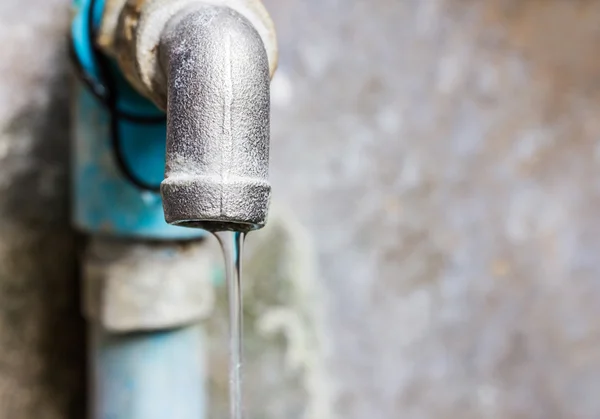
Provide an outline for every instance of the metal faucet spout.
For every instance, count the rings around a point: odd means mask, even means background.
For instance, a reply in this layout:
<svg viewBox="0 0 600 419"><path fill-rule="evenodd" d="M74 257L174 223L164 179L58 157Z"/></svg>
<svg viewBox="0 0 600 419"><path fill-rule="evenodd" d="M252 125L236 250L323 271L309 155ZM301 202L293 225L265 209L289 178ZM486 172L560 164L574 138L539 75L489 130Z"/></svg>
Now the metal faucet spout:
<svg viewBox="0 0 600 419"><path fill-rule="evenodd" d="M252 24L243 16L230 8L207 5L196 5L180 12L170 19L161 36L159 48L159 64L166 79L167 90L167 142L165 179L161 185L165 216L168 223L214 231L232 230L245 232L263 227L266 221L271 189L268 179L270 122L270 85L269 62L261 37Z"/></svg>

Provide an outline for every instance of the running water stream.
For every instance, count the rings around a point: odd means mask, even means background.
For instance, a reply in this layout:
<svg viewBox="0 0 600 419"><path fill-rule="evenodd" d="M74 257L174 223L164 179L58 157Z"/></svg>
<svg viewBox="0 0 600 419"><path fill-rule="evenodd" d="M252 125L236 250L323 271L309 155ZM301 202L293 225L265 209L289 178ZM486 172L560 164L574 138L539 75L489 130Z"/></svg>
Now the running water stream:
<svg viewBox="0 0 600 419"><path fill-rule="evenodd" d="M229 387L230 419L243 419L243 397L242 393L243 369L243 310L241 285L242 253L245 233L230 231L214 232L221 245L223 252L225 264L226 280L228 290L229 310Z"/></svg>

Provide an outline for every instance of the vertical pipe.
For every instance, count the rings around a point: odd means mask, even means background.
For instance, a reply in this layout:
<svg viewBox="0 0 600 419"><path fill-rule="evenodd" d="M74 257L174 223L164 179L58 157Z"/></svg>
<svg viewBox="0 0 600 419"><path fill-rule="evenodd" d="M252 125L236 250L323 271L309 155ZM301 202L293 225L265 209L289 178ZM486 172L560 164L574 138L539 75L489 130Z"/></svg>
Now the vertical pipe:
<svg viewBox="0 0 600 419"><path fill-rule="evenodd" d="M206 417L206 391L205 342L201 326L195 325L167 331L120 334L109 333L95 323L90 323L90 358L91 382L90 419L202 419Z"/></svg>

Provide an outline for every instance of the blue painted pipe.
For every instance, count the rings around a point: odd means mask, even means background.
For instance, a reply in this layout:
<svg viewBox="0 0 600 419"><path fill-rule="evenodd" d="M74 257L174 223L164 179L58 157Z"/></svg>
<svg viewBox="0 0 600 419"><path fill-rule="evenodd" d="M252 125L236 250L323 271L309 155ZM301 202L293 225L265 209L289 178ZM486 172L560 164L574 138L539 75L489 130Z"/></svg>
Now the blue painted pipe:
<svg viewBox="0 0 600 419"><path fill-rule="evenodd" d="M200 326L191 326L166 332L140 333L119 335L107 333L98 326L91 329L89 361L91 365L91 419L202 419L206 417L206 373L204 364L206 351L204 337Z"/></svg>
<svg viewBox="0 0 600 419"><path fill-rule="evenodd" d="M161 194L139 189L124 176L116 162L115 151L111 143L110 114L104 105L78 80L75 85L73 125L72 177L73 201L73 224L83 233L156 240L175 240L195 238L206 235L205 231L174 226L165 223ZM127 165L135 175L146 183L158 185L164 179L166 141L166 122L143 123L120 119L118 124L124 159ZM94 56L89 34L91 30L88 16L92 4L94 5L93 20L99 25L105 0L76 0L73 5L76 13L71 28L72 40L75 58L81 69L95 81L100 81L100 66ZM157 117L165 116L153 103L136 92L114 65L111 73L116 82L118 97L117 108L130 114Z"/></svg>
<svg viewBox="0 0 600 419"><path fill-rule="evenodd" d="M110 334L92 320L89 324L90 412L91 419L203 419L206 415L206 373L203 363L205 355L204 340L200 326L191 326L173 330L125 334ZM73 201L73 223L77 229L86 234L119 237L136 240L178 240L202 237L207 233L200 230L172 226L165 223L161 195L139 189L126 178L116 162L110 130L110 114L103 103L77 79L73 99L72 197ZM119 119L118 126L124 158L131 171L147 184L158 184L164 177L166 139L166 123L143 124ZM88 18L92 0L73 0L75 15L72 25L72 45L75 59L79 67L90 76L97 79L100 73L90 42L90 22ZM118 93L117 108L136 115L161 116L162 112L132 88L114 66L113 71ZM99 24L105 0L96 0L93 12L93 24Z"/></svg>

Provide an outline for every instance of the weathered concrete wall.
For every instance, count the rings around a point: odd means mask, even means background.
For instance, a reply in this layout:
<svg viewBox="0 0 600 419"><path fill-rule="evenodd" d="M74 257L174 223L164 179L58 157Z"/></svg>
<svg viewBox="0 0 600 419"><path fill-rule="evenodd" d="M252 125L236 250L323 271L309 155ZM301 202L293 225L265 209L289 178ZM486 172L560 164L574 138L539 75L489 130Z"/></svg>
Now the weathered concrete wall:
<svg viewBox="0 0 600 419"><path fill-rule="evenodd" d="M76 275L74 237L68 227L67 169L68 113L67 101L69 92L64 42L69 13L68 4L65 0L11 1L0 1L0 167L0 418L29 419L81 418L83 402L83 329L79 314Z"/></svg>
<svg viewBox="0 0 600 419"><path fill-rule="evenodd" d="M286 0L266 0L278 26L281 43L281 65L274 91L272 174L275 196L294 207L318 244L322 280L329 291L328 323L335 353L328 363L341 383L338 411L343 418L432 418L588 419L600 417L600 282L600 222L600 152L600 59L600 2L552 0Z"/></svg>
<svg viewBox="0 0 600 419"><path fill-rule="evenodd" d="M589 419L600 417L600 304L600 276L599 170L600 104L598 47L600 43L600 2L590 0L265 0L279 28L282 66L274 83L272 175L276 199L292 208L312 235L327 303L327 336L333 349L326 365L340 385L335 409L341 418L420 418ZM0 306L0 418L66 418L80 399L81 327L76 315L73 242L66 225L66 93L63 33L68 19L67 0L0 1L0 31L5 41L0 48Z"/></svg>

